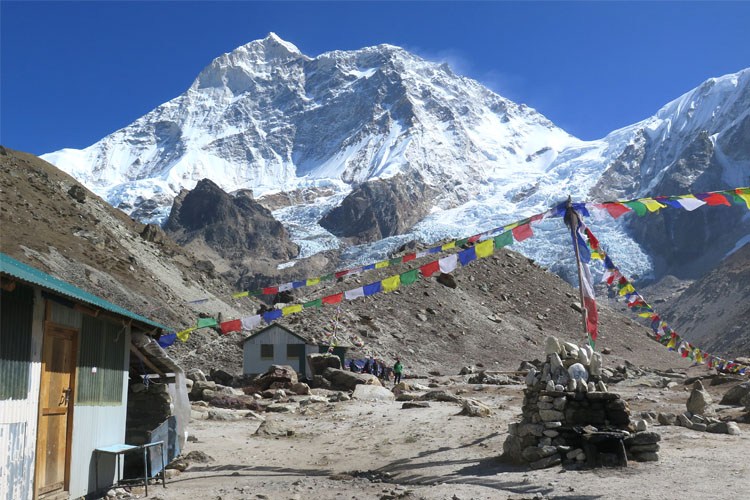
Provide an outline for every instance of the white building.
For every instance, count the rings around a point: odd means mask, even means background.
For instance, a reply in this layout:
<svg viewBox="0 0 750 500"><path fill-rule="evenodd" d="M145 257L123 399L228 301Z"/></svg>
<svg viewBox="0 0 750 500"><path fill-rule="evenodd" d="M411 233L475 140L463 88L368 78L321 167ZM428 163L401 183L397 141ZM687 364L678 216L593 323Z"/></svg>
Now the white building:
<svg viewBox="0 0 750 500"><path fill-rule="evenodd" d="M267 372L271 365L291 365L300 376L309 376L310 372L306 362L306 354L328 352L328 346L317 345L311 339L307 339L278 324L272 324L243 340L243 374L258 374ZM334 354L340 357L343 365L346 347L341 346L334 348Z"/></svg>

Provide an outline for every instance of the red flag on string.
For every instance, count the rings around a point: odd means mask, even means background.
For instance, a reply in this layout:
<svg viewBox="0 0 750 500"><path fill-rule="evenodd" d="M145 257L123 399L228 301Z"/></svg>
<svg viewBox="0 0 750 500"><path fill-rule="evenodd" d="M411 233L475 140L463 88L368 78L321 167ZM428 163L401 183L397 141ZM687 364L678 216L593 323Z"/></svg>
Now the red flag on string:
<svg viewBox="0 0 750 500"><path fill-rule="evenodd" d="M322 298L322 303L325 304L333 304L341 302L343 294L343 293L344 292L332 295L325 297Z"/></svg>
<svg viewBox="0 0 750 500"><path fill-rule="evenodd" d="M234 320L221 323L220 324L221 329L223 334L225 335L231 332L240 331L242 330L242 323L240 319L236 319L238 320Z"/></svg>
<svg viewBox="0 0 750 500"><path fill-rule="evenodd" d="M424 277L429 277L436 272L439 271L439 261L434 261L419 267Z"/></svg>
<svg viewBox="0 0 750 500"><path fill-rule="evenodd" d="M416 259L416 254L414 253L410 254L408 254L403 256L402 262L406 262L411 261Z"/></svg>
<svg viewBox="0 0 750 500"><path fill-rule="evenodd" d="M516 241L520 242L534 235L531 227L529 223L513 228L512 231L514 237Z"/></svg>
<svg viewBox="0 0 750 500"><path fill-rule="evenodd" d="M604 203L603 206L611 216L615 219L627 212L631 211L631 209L619 203Z"/></svg>
<svg viewBox="0 0 750 500"><path fill-rule="evenodd" d="M274 294L278 293L278 287L266 287L268 288L263 288L263 293L264 295L269 294Z"/></svg>
<svg viewBox="0 0 750 500"><path fill-rule="evenodd" d="M695 197L705 202L710 206L714 206L721 205L731 206L730 202L722 195L718 193L704 193L695 195Z"/></svg>

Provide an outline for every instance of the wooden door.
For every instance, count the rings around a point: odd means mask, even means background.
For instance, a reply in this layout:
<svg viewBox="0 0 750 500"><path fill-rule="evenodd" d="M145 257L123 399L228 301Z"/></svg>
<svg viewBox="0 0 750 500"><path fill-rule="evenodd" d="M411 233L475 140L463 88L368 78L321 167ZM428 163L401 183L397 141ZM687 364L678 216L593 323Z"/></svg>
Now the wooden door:
<svg viewBox="0 0 750 500"><path fill-rule="evenodd" d="M76 354L78 330L46 322L43 345L36 458L35 489L36 497L67 490L69 482L69 467L72 432L72 416L73 410Z"/></svg>

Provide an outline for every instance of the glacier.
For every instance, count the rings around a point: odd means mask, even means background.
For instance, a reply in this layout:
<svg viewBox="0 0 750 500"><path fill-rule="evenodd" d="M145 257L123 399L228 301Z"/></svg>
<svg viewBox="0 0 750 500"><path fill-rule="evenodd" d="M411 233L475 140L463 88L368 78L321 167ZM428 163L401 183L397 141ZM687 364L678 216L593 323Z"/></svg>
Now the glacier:
<svg viewBox="0 0 750 500"><path fill-rule="evenodd" d="M603 196L647 196L671 172L698 135L706 130L716 147L725 183L740 186L750 178L750 160L722 150L720 139L741 127L750 117L750 69L710 80L659 109L655 115L594 141L582 141L559 128L534 109L501 97L473 80L456 74L446 64L432 63L391 44L350 51L330 51L311 59L273 33L216 58L198 76L187 91L83 150L65 149L42 156L112 204L144 222L164 222L173 200L183 189L192 189L201 178L209 178L228 192L250 188L255 197L315 187L328 187L333 193L309 202L273 210L274 216L285 225L303 258L343 246L342 241L317 223L321 216L340 203L360 183L415 171L429 185L442 193L428 214L408 232L373 243L345 248L341 254L345 264L356 265L384 258L409 239L426 243L476 234L544 211L569 196L577 202ZM629 276L649 276L654 262L622 220L588 221L614 259ZM569 235L560 220L546 220L535 226L536 237L515 246L539 263L560 271L571 262ZM635 151L640 164L626 177L633 186L600 186L612 165L625 162L627 151Z"/></svg>

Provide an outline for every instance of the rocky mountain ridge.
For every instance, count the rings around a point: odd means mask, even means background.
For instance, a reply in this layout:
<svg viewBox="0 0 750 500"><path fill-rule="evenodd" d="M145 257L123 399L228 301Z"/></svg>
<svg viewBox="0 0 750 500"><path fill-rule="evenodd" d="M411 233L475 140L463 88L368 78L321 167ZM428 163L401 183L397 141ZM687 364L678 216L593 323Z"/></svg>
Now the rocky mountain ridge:
<svg viewBox="0 0 750 500"><path fill-rule="evenodd" d="M594 141L581 141L567 134L536 111L503 98L470 79L454 74L447 65L428 62L398 47L383 45L352 51L333 51L311 58L273 34L216 58L184 93L84 150L64 150L44 156L111 202L142 220L165 220L175 195L207 177L228 192L251 188L261 204L266 194L275 217L284 224L304 257L352 243L379 242L344 252L355 261L380 259L411 238L429 242L478 232L543 211L567 195L593 201L654 195L671 195L743 186L750 178L750 153L743 139L750 125L750 69L710 80L666 105L653 116ZM631 217L624 221L597 221L599 235L629 275L660 277L668 273L693 279L709 269L750 230L750 221L742 207L720 207L687 214L668 209L647 219ZM555 249L567 242L565 235L547 224L544 242L520 250L562 273L572 263ZM404 193L385 186L401 175L410 180ZM706 234L694 239L690 234L701 223ZM396 194L403 203L392 204Z"/></svg>

